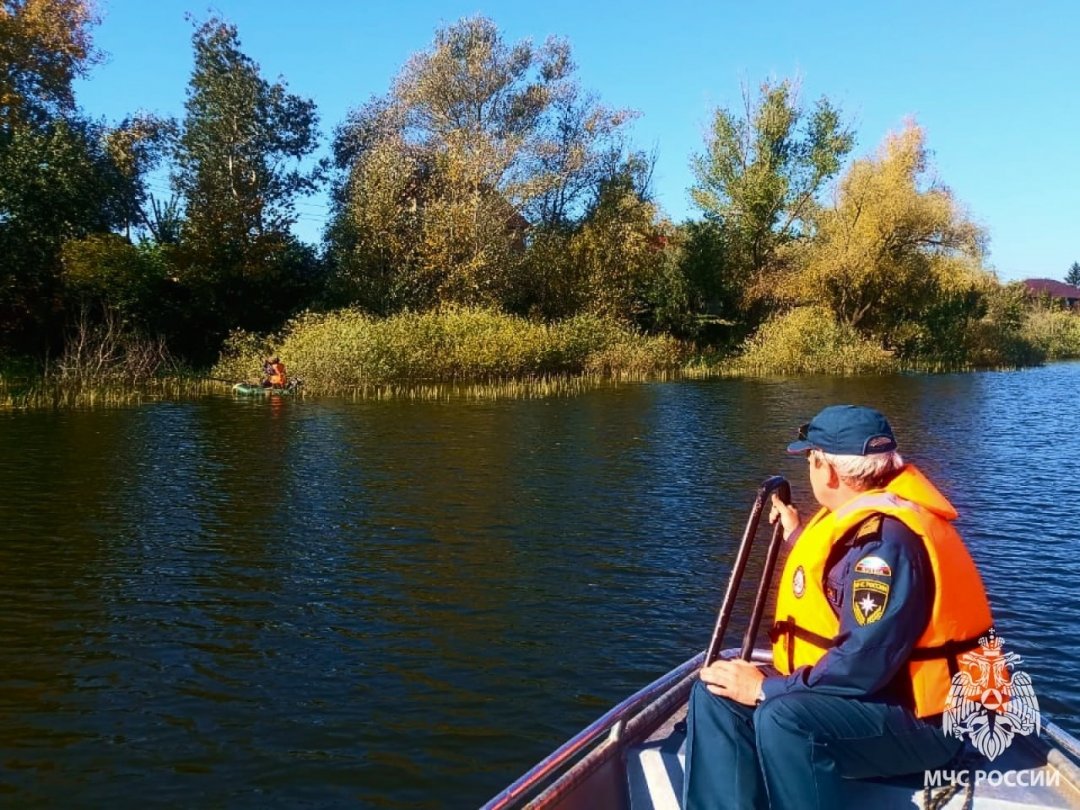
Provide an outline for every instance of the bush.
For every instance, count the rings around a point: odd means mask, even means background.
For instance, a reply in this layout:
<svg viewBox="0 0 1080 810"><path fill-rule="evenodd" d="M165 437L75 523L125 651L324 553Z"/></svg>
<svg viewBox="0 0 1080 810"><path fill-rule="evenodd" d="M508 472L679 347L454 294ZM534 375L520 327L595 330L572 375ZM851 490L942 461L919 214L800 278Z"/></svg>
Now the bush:
<svg viewBox="0 0 1080 810"><path fill-rule="evenodd" d="M115 313L108 310L100 321L92 320L84 308L65 336L64 349L58 360L46 369L45 378L47 382L79 387L111 385L120 383L133 385L144 384L155 378L164 370L175 370L175 363L162 338L148 338L126 327Z"/></svg>
<svg viewBox="0 0 1080 810"><path fill-rule="evenodd" d="M682 346L671 337L650 337L639 334L613 320L586 314L550 325L485 309L456 307L422 314L406 313L378 319L350 308L327 314L306 313L291 321L278 339L238 331L229 336L213 375L233 379L258 378L264 358L273 351L286 361L291 375L303 378L309 391L333 392L389 383L495 381L559 374L645 375L676 369L681 361Z"/></svg>
<svg viewBox="0 0 1080 810"><path fill-rule="evenodd" d="M1050 360L1080 358L1080 315L1063 310L1037 308L1027 313L1021 328L1021 334L1026 340L1045 353L1046 358Z"/></svg>
<svg viewBox="0 0 1080 810"><path fill-rule="evenodd" d="M823 307L809 306L798 308L770 318L745 342L743 353L732 362L732 371L749 375L848 374L883 373L896 370L896 364L890 353L861 336L853 327L839 323L829 311Z"/></svg>

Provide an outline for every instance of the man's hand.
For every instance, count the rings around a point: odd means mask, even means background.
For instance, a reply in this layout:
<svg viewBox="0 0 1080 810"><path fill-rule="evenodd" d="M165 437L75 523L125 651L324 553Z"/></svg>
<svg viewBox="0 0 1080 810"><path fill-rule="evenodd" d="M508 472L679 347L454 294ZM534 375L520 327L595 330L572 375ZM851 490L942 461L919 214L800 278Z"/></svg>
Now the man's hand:
<svg viewBox="0 0 1080 810"><path fill-rule="evenodd" d="M772 506L769 517L769 523L774 524L779 520L783 527L783 536L786 541L793 532L797 530L801 524L801 520L798 511L793 505L785 504L779 499L778 495L774 492L771 497L772 502Z"/></svg>
<svg viewBox="0 0 1080 810"><path fill-rule="evenodd" d="M700 671L700 677L712 694L725 697L744 705L752 706L756 704L765 676L755 664L740 659L717 661Z"/></svg>

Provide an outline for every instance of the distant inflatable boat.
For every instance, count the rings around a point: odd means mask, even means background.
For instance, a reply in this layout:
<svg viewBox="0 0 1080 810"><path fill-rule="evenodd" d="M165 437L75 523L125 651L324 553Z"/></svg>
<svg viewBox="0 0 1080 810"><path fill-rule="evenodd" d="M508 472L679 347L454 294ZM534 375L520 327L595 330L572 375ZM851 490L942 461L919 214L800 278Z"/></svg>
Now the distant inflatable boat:
<svg viewBox="0 0 1080 810"><path fill-rule="evenodd" d="M248 383L238 383L233 386L233 394L240 396L271 396L292 395L298 392L298 386L291 384L283 388L266 387L259 385Z"/></svg>

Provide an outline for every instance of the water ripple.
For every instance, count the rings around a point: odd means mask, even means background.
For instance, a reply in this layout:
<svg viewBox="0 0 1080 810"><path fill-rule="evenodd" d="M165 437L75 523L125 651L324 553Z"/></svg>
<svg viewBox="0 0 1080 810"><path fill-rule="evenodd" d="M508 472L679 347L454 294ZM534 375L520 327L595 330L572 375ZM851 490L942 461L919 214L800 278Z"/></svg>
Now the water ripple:
<svg viewBox="0 0 1080 810"><path fill-rule="evenodd" d="M0 490L5 496L0 526L0 750L0 793L15 804L122 803L137 794L168 805L356 804L385 807L475 806L605 709L705 645L755 486L770 473L790 475L798 501L809 505L803 463L780 452L795 426L834 400L873 403L889 413L908 455L935 479L962 512L959 524L986 577L1000 630L1032 676L1044 710L1079 732L1080 680L1072 665L1080 608L1073 573L1076 550L1070 494L1080 471L1079 365L1065 364L1024 372L858 380L728 381L612 387L573 398L493 403L200 402L105 412L19 415L0 418Z"/></svg>

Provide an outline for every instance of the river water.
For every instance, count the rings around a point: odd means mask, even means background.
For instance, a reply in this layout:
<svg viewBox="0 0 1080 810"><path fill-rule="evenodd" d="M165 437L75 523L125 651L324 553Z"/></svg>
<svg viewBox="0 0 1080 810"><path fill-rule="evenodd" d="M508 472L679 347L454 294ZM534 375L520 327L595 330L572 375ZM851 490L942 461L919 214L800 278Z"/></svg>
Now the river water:
<svg viewBox="0 0 1080 810"><path fill-rule="evenodd" d="M1075 499L1080 472L1080 363L1017 372L855 379L727 380L613 386L573 397L506 401L399 402L206 400L87 412L0 415L0 803L11 806L250 806L475 807L607 708L704 647L756 485L775 472L791 478L797 502L811 508L804 461L781 452L797 426L830 402L871 403L889 414L904 453L932 477L961 511L959 525L984 573L1001 634L1032 677L1043 713L1080 732L1080 598Z"/></svg>

